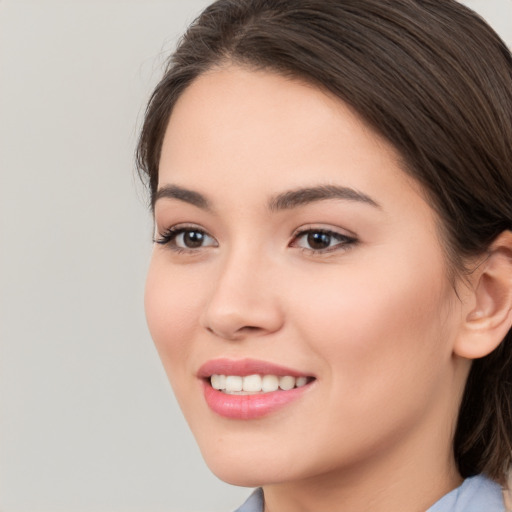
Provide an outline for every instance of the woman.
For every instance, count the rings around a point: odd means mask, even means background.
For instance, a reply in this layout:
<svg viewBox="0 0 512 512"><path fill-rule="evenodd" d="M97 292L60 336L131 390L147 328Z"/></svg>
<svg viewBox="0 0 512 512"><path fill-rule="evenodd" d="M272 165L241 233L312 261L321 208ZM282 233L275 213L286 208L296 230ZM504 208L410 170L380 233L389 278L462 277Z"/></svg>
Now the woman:
<svg viewBox="0 0 512 512"><path fill-rule="evenodd" d="M511 457L512 191L512 56L498 36L473 12L451 0L220 0L206 9L182 39L149 103L138 149L138 162L149 183L155 222L155 245L147 282L146 309L149 328L181 407L209 466L221 479L236 485L260 487L239 511L440 511L493 512L505 510L502 494Z"/></svg>

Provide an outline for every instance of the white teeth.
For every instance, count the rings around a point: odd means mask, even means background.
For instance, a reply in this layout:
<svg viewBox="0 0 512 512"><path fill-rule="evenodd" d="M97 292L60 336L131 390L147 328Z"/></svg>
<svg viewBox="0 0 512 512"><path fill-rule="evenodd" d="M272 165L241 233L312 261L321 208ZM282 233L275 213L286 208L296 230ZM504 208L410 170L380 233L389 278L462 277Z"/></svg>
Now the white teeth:
<svg viewBox="0 0 512 512"><path fill-rule="evenodd" d="M225 389L226 387L226 376L224 375L212 375L211 378L211 384L214 389L218 390Z"/></svg>
<svg viewBox="0 0 512 512"><path fill-rule="evenodd" d="M265 392L269 392L276 391L279 387L279 379L277 376L273 375L264 375L262 379L262 391Z"/></svg>
<svg viewBox="0 0 512 512"><path fill-rule="evenodd" d="M307 384L307 378L305 377L300 377L296 379L296 387L301 387Z"/></svg>
<svg viewBox="0 0 512 512"><path fill-rule="evenodd" d="M235 392L242 391L243 385L243 378L240 376L226 376L226 391L229 392Z"/></svg>
<svg viewBox="0 0 512 512"><path fill-rule="evenodd" d="M251 375L243 378L243 391L252 392L256 392L261 391L262 387L262 379L260 375Z"/></svg>
<svg viewBox="0 0 512 512"><path fill-rule="evenodd" d="M289 390L294 388L295 386L296 380L294 377L288 376L284 376L279 378L279 388L283 390Z"/></svg>
<svg viewBox="0 0 512 512"><path fill-rule="evenodd" d="M302 377L267 375L262 376L257 374L245 376L220 375L216 374L211 376L210 381L213 388L229 394L244 394L265 393L275 391L279 389L287 391L297 387L302 387L308 383L308 377Z"/></svg>

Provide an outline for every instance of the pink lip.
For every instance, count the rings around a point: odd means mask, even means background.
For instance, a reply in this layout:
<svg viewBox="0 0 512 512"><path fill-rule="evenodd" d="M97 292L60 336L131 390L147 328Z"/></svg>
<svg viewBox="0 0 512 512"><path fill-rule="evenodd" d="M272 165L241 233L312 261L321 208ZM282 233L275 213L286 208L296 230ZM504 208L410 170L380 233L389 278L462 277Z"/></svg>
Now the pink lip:
<svg viewBox="0 0 512 512"><path fill-rule="evenodd" d="M213 412L226 418L248 420L260 418L269 414L283 407L302 396L310 387L311 383L287 391L279 390L272 392L249 395L232 395L216 390L210 385L209 378L213 374L245 376L255 374L268 374L280 376L288 375L296 377L305 376L312 377L295 370L263 361L246 359L242 360L217 359L209 361L200 367L198 375L203 381L203 392L207 404Z"/></svg>
<svg viewBox="0 0 512 512"><path fill-rule="evenodd" d="M256 374L268 374L280 376L288 376L299 377L303 376L308 377L312 376L296 370L260 360L248 359L237 360L225 359L215 359L207 362L200 367L197 374L201 378L207 378L214 374L244 376Z"/></svg>

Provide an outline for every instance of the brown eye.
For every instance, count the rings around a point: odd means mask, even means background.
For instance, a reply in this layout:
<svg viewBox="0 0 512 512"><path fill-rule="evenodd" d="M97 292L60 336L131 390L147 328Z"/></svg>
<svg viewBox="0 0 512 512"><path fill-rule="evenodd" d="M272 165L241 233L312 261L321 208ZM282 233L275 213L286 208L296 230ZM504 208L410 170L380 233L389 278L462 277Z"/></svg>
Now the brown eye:
<svg viewBox="0 0 512 512"><path fill-rule="evenodd" d="M204 242L205 236L204 232L193 230L188 230L177 236L176 239L177 245L179 240L181 237L181 241L184 247L189 248L197 248L202 246Z"/></svg>
<svg viewBox="0 0 512 512"><path fill-rule="evenodd" d="M311 249L318 250L326 249L330 246L332 238L330 234L323 232L310 232L307 236L307 243Z"/></svg>
<svg viewBox="0 0 512 512"><path fill-rule="evenodd" d="M194 227L187 228L187 227L173 227L161 234L159 238L154 240L157 244L165 245L177 251L188 250L197 250L205 247L216 246L218 245L215 239L202 230Z"/></svg>
<svg viewBox="0 0 512 512"><path fill-rule="evenodd" d="M193 228L183 228L178 230L174 233L174 237L170 241L171 245L173 245L178 249L186 249L191 250L198 249L209 246L217 246L216 241L208 234L201 230Z"/></svg>
<svg viewBox="0 0 512 512"><path fill-rule="evenodd" d="M319 229L309 229L296 234L290 246L300 248L313 253L324 253L346 249L357 242L356 238L332 231Z"/></svg>

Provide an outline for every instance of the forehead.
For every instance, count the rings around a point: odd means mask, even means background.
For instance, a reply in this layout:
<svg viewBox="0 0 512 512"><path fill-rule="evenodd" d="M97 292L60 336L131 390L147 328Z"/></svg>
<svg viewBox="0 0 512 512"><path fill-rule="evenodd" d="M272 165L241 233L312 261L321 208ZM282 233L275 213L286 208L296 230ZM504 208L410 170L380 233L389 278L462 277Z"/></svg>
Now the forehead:
<svg viewBox="0 0 512 512"><path fill-rule="evenodd" d="M299 127L304 126L310 138L315 134L310 131L316 127L318 134L328 120L338 123L337 129L341 130L340 117L347 120L346 126L351 133L356 126L375 142L393 149L369 127L364 123L352 108L336 96L309 83L286 77L269 70L256 70L232 65L215 68L199 76L188 86L177 100L168 124L168 133L179 121L180 131L191 126L195 129L212 124L222 127L234 122L237 126L231 126L242 135L245 127L260 128L262 139L276 134L283 135L280 131L284 124L291 124L297 122L295 135L300 135ZM349 133L339 132L340 139ZM202 135L196 131L196 136Z"/></svg>
<svg viewBox="0 0 512 512"><path fill-rule="evenodd" d="M168 183L219 193L228 185L242 197L246 191L253 193L260 191L268 196L285 189L321 184L348 186L371 193L386 189L399 196L404 188L418 188L402 170L398 152L372 129L346 104L339 99L313 86L266 71L256 71L234 66L213 70L198 77L184 92L176 103L165 134L161 155L159 181L162 186Z"/></svg>

